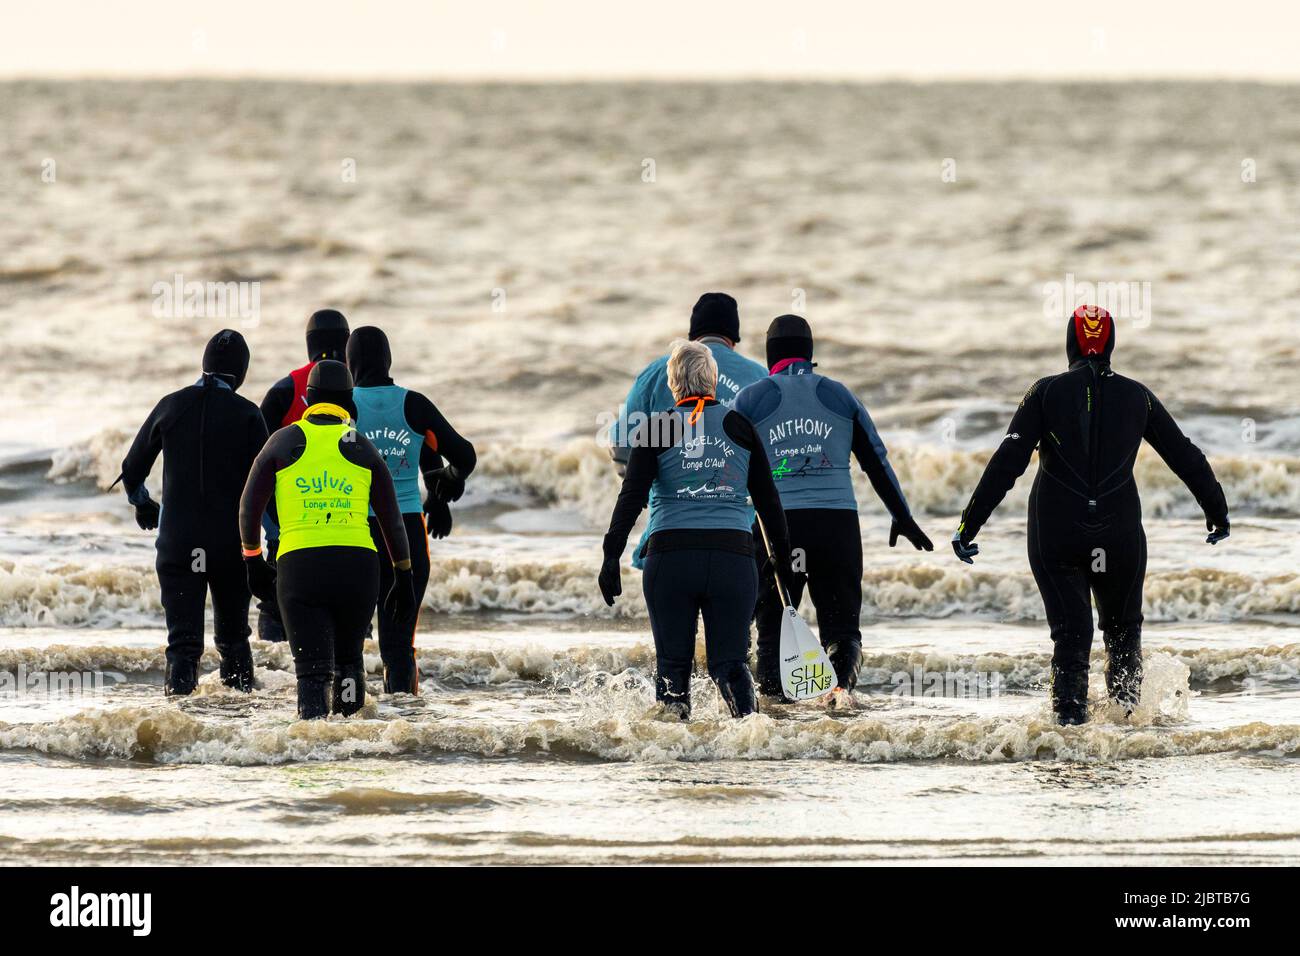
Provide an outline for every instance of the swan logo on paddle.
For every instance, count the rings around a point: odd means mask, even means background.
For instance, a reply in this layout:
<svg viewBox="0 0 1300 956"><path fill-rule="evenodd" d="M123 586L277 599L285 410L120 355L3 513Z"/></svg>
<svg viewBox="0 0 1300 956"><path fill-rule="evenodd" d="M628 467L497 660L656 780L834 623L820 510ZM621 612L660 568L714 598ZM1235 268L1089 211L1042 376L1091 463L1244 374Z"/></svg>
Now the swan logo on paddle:
<svg viewBox="0 0 1300 956"><path fill-rule="evenodd" d="M782 625L780 645L780 670L783 689L786 695L793 700L809 700L831 692L836 687L836 676L833 666L820 642L812 633L795 608L787 604Z"/></svg>
<svg viewBox="0 0 1300 956"><path fill-rule="evenodd" d="M785 664L790 665L785 682L787 694L797 700L818 696L834 689L835 676L833 668L826 663L824 655L817 650L809 650L786 659ZM801 657L804 663L799 663Z"/></svg>

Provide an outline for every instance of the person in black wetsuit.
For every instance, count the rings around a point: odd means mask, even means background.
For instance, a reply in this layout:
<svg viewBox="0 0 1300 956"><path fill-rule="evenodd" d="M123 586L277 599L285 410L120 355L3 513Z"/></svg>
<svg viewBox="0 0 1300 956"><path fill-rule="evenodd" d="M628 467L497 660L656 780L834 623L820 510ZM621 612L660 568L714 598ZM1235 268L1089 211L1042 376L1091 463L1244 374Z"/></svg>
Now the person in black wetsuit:
<svg viewBox="0 0 1300 956"><path fill-rule="evenodd" d="M140 428L122 464L121 479L142 530L158 529L156 566L168 631L165 693L186 696L195 690L204 641L204 609L208 591L213 598L215 645L220 653L220 676L226 686L249 692L253 688L253 664L248 642L249 592L242 563L237 557L239 499L250 467L268 437L256 405L236 393L248 371L249 349L238 331L222 330L209 341L204 352L202 377L194 384L163 397ZM150 497L145 482L160 452L164 461L162 508Z"/></svg>
<svg viewBox="0 0 1300 956"><path fill-rule="evenodd" d="M369 508L376 514L392 569L392 584L385 599L385 612L401 623L414 616L415 606L408 542L388 468L375 446L355 430L351 378L344 364L326 359L311 369L307 389L308 407L303 417L272 435L254 462L239 504L239 523L249 587L262 601L278 603L295 663L299 716L304 719L322 718L332 711L346 716L360 710L366 700L363 643L378 594L378 553L367 518ZM271 502L281 534L276 568L265 561L260 546L262 516Z"/></svg>
<svg viewBox="0 0 1300 956"><path fill-rule="evenodd" d="M378 637L384 667L384 692L418 693L419 685L414 653L414 634L429 575L428 535L441 539L451 532L450 502L460 499L467 478L477 464L473 445L460 436L428 398L418 392L396 386L390 376L391 352L386 333L375 327L360 327L350 335L346 350L348 365L354 381L352 396L357 412L357 429L377 447L389 467L410 545L417 616L409 621L399 622L379 608ZM389 566L381 561L379 589L384 594L392 583ZM376 516L369 519L376 546L380 543L381 530ZM424 476L428 494L422 505L416 470Z"/></svg>
<svg viewBox="0 0 1300 956"><path fill-rule="evenodd" d="M733 716L741 717L758 710L748 664L749 626L754 610L758 581L747 497L751 499L769 537L783 580L791 581L789 538L784 515L763 445L748 419L715 400L718 366L705 343L680 342L672 350L666 371L676 408L659 414L646 442L633 447L603 547L604 558L598 582L607 605L621 593L620 560L633 524L649 500L654 502L646 543L643 584L656 650L656 696L667 712L685 718L690 713L690 687L697 619L703 614L708 670Z"/></svg>
<svg viewBox="0 0 1300 956"><path fill-rule="evenodd" d="M864 405L845 385L814 372L812 331L806 320L794 314L775 318L767 331L766 350L770 376L744 388L736 399L735 410L749 418L764 444L790 528L791 545L804 555L809 591L818 616L820 638L835 668L838 687L827 703L836 708L851 706L861 656L862 544L857 504L851 476L851 459L856 459L891 516L890 547L902 536L918 550L932 551L934 546L913 518L882 441ZM778 659L784 604L770 576L761 587L755 617L758 628L758 678L760 691L769 696L783 696ZM791 586L788 597L797 608L803 588Z"/></svg>
<svg viewBox="0 0 1300 956"><path fill-rule="evenodd" d="M959 559L971 564L979 548L971 541L1029 463L1034 448L1039 448L1039 467L1029 499L1028 550L1031 568L1043 600L1053 642L1051 699L1061 724L1080 724L1087 720L1088 665L1093 633L1090 593L1096 600L1107 655L1106 680L1109 697L1131 712L1140 698L1142 601L1147 552L1139 496L1131 469L1144 438L1191 491L1205 515L1210 545L1229 536L1229 521L1224 493L1204 455L1183 433L1149 388L1114 372L1109 363L1115 342L1115 322L1105 310L1086 305L1077 309L1067 325L1068 371L1040 379L1028 390L962 515L952 546Z"/></svg>
<svg viewBox="0 0 1300 956"><path fill-rule="evenodd" d="M327 359L344 362L350 327L342 313L334 309L322 309L313 313L308 320L305 333L308 363L294 370L271 386L262 401L260 406L269 434L299 419L307 407L306 387L308 377L316 362Z"/></svg>
<svg viewBox="0 0 1300 956"><path fill-rule="evenodd" d="M271 386L262 401L260 407L268 435L300 419L307 406L306 388L309 374L318 361L326 359L344 362L349 330L346 318L334 308L315 311L309 318L306 327L307 364L294 370ZM277 604L259 601L258 632L260 640L284 641L285 635ZM278 530L268 518L264 525L268 540L268 561L274 566L278 548Z"/></svg>

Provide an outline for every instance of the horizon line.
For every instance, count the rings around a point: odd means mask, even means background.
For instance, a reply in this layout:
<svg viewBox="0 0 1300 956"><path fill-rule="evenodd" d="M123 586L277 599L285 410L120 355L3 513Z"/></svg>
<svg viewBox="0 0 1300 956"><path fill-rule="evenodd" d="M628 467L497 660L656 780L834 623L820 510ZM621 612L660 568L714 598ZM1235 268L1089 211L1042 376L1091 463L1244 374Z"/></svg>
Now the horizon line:
<svg viewBox="0 0 1300 956"><path fill-rule="evenodd" d="M1004 75L972 74L789 75L749 74L730 76L715 74L631 74L587 75L522 74L515 75L384 74L331 75L304 73L238 73L90 72L0 74L0 83L41 82L172 82L288 83L330 85L573 85L682 84L715 85L768 84L845 85L930 85L1069 84L1106 86L1183 83L1188 84L1249 84L1287 86L1300 84L1300 71L1293 75L1199 74L1140 74L1099 76L1085 73L1046 76L1009 73Z"/></svg>

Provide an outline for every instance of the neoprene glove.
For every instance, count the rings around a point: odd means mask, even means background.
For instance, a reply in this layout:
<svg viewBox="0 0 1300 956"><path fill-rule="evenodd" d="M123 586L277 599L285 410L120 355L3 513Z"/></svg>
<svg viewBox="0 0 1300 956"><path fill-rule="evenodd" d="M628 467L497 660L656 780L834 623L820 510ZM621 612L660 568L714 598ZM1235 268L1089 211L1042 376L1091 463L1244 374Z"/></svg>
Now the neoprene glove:
<svg viewBox="0 0 1300 956"><path fill-rule="evenodd" d="M426 517L426 524L428 533L432 538L439 539L446 538L452 531L452 517L449 506L444 502L438 500L435 495L431 492L424 503L423 509Z"/></svg>
<svg viewBox="0 0 1300 956"><path fill-rule="evenodd" d="M605 557L598 578L598 584L603 598L608 606L613 606L617 597L622 594L620 560L616 557Z"/></svg>
<svg viewBox="0 0 1300 956"><path fill-rule="evenodd" d="M409 567L405 569L394 567L394 577L393 582L384 600L384 612L391 619L403 626L414 619L417 610L413 582L413 574Z"/></svg>
<svg viewBox="0 0 1300 956"><path fill-rule="evenodd" d="M268 564L263 555L259 552L256 556L245 558L245 564L248 586L251 593L261 601L275 605L278 599L276 585L276 570Z"/></svg>
<svg viewBox="0 0 1300 956"><path fill-rule="evenodd" d="M973 557L979 553L979 548L978 544L963 541L960 533L955 533L952 539L952 545L954 552L959 559L965 563L973 565Z"/></svg>
<svg viewBox="0 0 1300 956"><path fill-rule="evenodd" d="M799 592L801 587L806 583L807 575L802 572L795 572L793 565L793 552L788 542L783 546L777 545L777 557L775 567L780 574L782 584L791 592L790 596L793 601L794 592Z"/></svg>
<svg viewBox="0 0 1300 956"><path fill-rule="evenodd" d="M891 524L889 546L894 547L900 535L908 540L916 550L933 551L933 544L917 524L915 520L910 515L901 521L895 519Z"/></svg>
<svg viewBox="0 0 1300 956"><path fill-rule="evenodd" d="M760 579L775 586L776 582L775 576L779 573L781 585L786 589L791 602L797 594L801 595L808 578L807 573L793 570L793 552L788 542L775 548L776 557L770 554L766 557L760 570Z"/></svg>
<svg viewBox="0 0 1300 956"><path fill-rule="evenodd" d="M1211 532L1206 539L1207 544L1213 545L1230 536L1230 523L1226 513L1220 516L1206 516L1206 529Z"/></svg>
<svg viewBox="0 0 1300 956"><path fill-rule="evenodd" d="M141 530L155 530L159 525L160 505L145 493L142 499L134 504L136 521Z"/></svg>
<svg viewBox="0 0 1300 956"><path fill-rule="evenodd" d="M1205 514L1207 530L1212 533L1206 539L1207 543L1212 545L1228 537L1230 532L1227 502L1220 483L1216 482L1213 494L1200 500Z"/></svg>
<svg viewBox="0 0 1300 956"><path fill-rule="evenodd" d="M427 472L425 478L430 494L439 501L445 503L457 501L462 496L465 486L465 480L458 474L453 466L447 465L440 468Z"/></svg>

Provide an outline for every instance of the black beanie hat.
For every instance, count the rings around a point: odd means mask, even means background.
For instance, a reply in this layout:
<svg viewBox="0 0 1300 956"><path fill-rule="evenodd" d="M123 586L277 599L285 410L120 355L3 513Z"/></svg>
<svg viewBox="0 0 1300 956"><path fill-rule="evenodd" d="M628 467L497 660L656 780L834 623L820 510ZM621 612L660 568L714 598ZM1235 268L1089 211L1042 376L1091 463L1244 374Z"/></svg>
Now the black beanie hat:
<svg viewBox="0 0 1300 956"><path fill-rule="evenodd" d="M346 348L347 365L356 386L363 387L379 384L385 384L388 379L391 365L391 352L388 340L384 332L377 327L359 327L350 334Z"/></svg>
<svg viewBox="0 0 1300 956"><path fill-rule="evenodd" d="M1068 321L1066 347L1068 364L1072 365L1083 358L1108 365L1116 341L1114 320L1107 310L1098 306L1084 305L1077 308Z"/></svg>
<svg viewBox="0 0 1300 956"><path fill-rule="evenodd" d="M239 332L228 329L223 329L211 338L205 348L202 367L204 373L223 377L236 390L241 386L245 378L250 358L250 352L245 340Z"/></svg>
<svg viewBox="0 0 1300 956"><path fill-rule="evenodd" d="M346 365L338 361L325 359L318 362L313 366L308 376L306 394L308 406L320 403L330 403L345 408L355 420L356 413L352 398L353 381Z"/></svg>
<svg viewBox="0 0 1300 956"><path fill-rule="evenodd" d="M766 341L766 356L769 369L783 360L795 358L812 361L814 345L811 327L801 316L786 314L775 318L769 326Z"/></svg>
<svg viewBox="0 0 1300 956"><path fill-rule="evenodd" d="M723 336L734 342L740 342L740 329L738 307L735 299L728 294L715 292L702 294L693 308L690 321L689 338L693 340L710 334Z"/></svg>
<svg viewBox="0 0 1300 956"><path fill-rule="evenodd" d="M325 357L343 361L348 334L348 324L343 314L333 309L322 309L313 313L309 319L306 328L306 341L309 360L315 361Z"/></svg>

